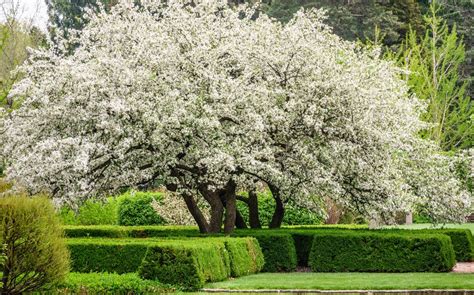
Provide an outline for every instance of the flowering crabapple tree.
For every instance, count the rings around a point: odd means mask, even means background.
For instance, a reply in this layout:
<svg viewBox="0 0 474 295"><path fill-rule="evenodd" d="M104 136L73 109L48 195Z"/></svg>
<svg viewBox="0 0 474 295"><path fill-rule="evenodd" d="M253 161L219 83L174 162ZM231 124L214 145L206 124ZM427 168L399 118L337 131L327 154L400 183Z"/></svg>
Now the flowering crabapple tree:
<svg viewBox="0 0 474 295"><path fill-rule="evenodd" d="M236 192L262 183L269 187L277 203L271 227L280 227L286 201L290 200L302 206L313 207L321 200L309 196L327 197L366 214L390 217L397 211L408 211L419 205L430 204L434 216L444 220L459 220L470 200L450 170L449 159L438 155L435 146L418 138L417 133L426 126L418 119L423 107L416 98L409 95L397 69L389 62L381 60L376 51L367 51L337 37L322 23L323 13L318 10L299 11L289 23L283 25L247 6L228 7L226 1L194 1L174 0L146 2L137 7L123 2L114 7L111 12L91 15L87 26L70 41L78 46L71 55L63 55L56 50L38 50L22 68L24 79L15 85L12 96L24 100L21 108L8 115L2 126L2 152L9 155L7 175L19 187L25 187L31 192L45 192L66 202L76 203L90 196L97 196L160 180L170 190L180 195L202 232L232 231L236 223L242 226L236 206ZM197 198L203 198L210 208L209 219L200 209ZM255 214L256 194L245 200Z"/></svg>

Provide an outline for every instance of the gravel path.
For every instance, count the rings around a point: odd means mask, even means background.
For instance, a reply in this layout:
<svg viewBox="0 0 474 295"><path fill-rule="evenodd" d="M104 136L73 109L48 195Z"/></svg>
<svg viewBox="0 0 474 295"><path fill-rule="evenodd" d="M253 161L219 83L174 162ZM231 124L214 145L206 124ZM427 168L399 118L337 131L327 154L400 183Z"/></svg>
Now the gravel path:
<svg viewBox="0 0 474 295"><path fill-rule="evenodd" d="M474 262L458 262L453 269L453 272L458 273L474 273Z"/></svg>

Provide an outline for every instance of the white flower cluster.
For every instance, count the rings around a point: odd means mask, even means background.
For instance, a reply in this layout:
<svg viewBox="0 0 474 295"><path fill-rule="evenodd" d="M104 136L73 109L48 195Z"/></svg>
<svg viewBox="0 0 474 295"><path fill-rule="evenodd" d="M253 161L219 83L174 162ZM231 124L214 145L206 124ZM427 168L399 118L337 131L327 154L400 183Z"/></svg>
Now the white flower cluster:
<svg viewBox="0 0 474 295"><path fill-rule="evenodd" d="M460 220L469 204L469 198L451 172L448 158L438 156L434 146L418 138L417 133L425 125L418 119L423 107L416 98L408 95L407 86L398 78L397 69L389 62L381 60L375 52L368 52L334 35L322 22L322 12L318 10L301 11L287 24L283 25L249 7L227 8L227 1L198 1L168 0L165 5L157 0L139 7L124 3L118 5L110 12L91 16L90 22L72 42L79 45L72 55L63 56L54 51L37 51L22 69L26 77L14 87L12 96L24 99L22 107L9 115L2 125L2 151L9 159L8 177L33 192L46 191L57 197L79 201L81 197L112 192L121 188L145 184L158 179L182 194L215 191L225 188L231 182L244 187L248 182L259 181L278 188L283 199L292 199L301 204L313 202L308 196L330 197L349 207L363 212L390 215L398 211L410 211L416 206L430 206L435 216L445 220Z"/></svg>

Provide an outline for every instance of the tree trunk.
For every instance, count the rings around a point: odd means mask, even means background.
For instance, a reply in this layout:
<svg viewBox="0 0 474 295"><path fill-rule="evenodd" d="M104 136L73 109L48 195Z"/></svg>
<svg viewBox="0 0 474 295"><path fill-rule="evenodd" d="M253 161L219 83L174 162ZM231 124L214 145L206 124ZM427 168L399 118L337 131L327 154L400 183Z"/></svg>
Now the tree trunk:
<svg viewBox="0 0 474 295"><path fill-rule="evenodd" d="M237 208L236 210L236 220L235 222L236 228L240 229L244 229L248 228L246 223L239 210Z"/></svg>
<svg viewBox="0 0 474 295"><path fill-rule="evenodd" d="M280 228L284 217L285 210L284 212L284 205L279 193L279 190L275 187L273 185L269 185L269 187L271 191L276 204L273 216L271 221L269 225L269 228Z"/></svg>
<svg viewBox="0 0 474 295"><path fill-rule="evenodd" d="M224 207L222 202L220 198L219 192L213 191L208 190L206 185L201 185L199 190L203 197L209 204L211 208L211 213L209 225L209 233L219 233L221 230L222 222L224 211Z"/></svg>
<svg viewBox="0 0 474 295"><path fill-rule="evenodd" d="M251 228L261 228L261 224L259 218L258 198L257 194L255 190L250 190L252 191L249 191L248 205L249 211L249 223Z"/></svg>
<svg viewBox="0 0 474 295"><path fill-rule="evenodd" d="M225 212L224 231L224 233L228 234L232 233L235 227L236 221L236 210L237 212L236 203L236 196L235 194L236 186L235 182L232 180L227 184L225 194L225 204L226 208Z"/></svg>
<svg viewBox="0 0 474 295"><path fill-rule="evenodd" d="M209 233L219 233L221 230L222 221L224 213L224 208L221 201L218 198L217 201L213 202L213 204L210 204L211 210L211 216L209 229Z"/></svg>
<svg viewBox="0 0 474 295"><path fill-rule="evenodd" d="M187 207L197 224L201 233L208 233L210 229L209 224L199 208L195 200L192 195L184 194L183 197L187 206Z"/></svg>

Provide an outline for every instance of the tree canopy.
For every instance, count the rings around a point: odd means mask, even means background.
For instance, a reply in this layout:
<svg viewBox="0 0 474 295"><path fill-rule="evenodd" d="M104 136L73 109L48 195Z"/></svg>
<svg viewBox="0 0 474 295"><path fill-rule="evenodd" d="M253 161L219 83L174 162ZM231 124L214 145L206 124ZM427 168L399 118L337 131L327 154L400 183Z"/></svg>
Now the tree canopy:
<svg viewBox="0 0 474 295"><path fill-rule="evenodd" d="M300 10L287 24L282 24L246 6L230 9L225 1L167 1L166 6L158 2L134 6L125 2L114 6L110 13L94 14L82 32L66 40L78 46L71 54L64 55L53 49L36 51L30 62L21 68L25 76L14 88L12 96L25 99L22 106L2 122L2 152L9 155L8 177L31 192L46 192L71 203L88 196L118 191L125 187L142 185L158 180L183 197L202 232L219 232L223 221L226 233L233 230L237 216L236 191L257 181L267 184L278 201L292 200L308 206L327 196L368 215L389 219L399 210L408 212L418 205L428 206L433 217L439 220L461 220L469 203L469 197L453 174L450 159L438 153L436 145L417 136L426 124L419 119L424 106L411 94L392 62L381 60L378 51L366 50L333 34L323 22L321 10ZM211 207L210 221L206 219L196 204L196 196L203 198Z"/></svg>

